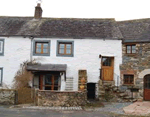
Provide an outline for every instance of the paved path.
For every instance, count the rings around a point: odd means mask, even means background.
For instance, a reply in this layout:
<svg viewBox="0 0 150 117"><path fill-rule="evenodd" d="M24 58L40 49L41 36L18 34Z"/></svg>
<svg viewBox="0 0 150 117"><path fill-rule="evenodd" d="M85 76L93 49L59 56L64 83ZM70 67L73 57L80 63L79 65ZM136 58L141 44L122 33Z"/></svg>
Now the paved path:
<svg viewBox="0 0 150 117"><path fill-rule="evenodd" d="M146 115L150 114L150 102L148 101L145 101L141 102L136 102L122 109L124 110L126 114L140 115Z"/></svg>
<svg viewBox="0 0 150 117"><path fill-rule="evenodd" d="M104 103L105 107L92 109L86 109L86 111L93 111L106 112L110 112L118 114L125 114L123 110L123 108L132 104L133 103L129 102L127 103Z"/></svg>
<svg viewBox="0 0 150 117"><path fill-rule="evenodd" d="M36 110L32 109L16 108L12 108L4 107L0 106L0 117L119 117L113 114L101 112L94 112L78 111L60 111L44 110Z"/></svg>

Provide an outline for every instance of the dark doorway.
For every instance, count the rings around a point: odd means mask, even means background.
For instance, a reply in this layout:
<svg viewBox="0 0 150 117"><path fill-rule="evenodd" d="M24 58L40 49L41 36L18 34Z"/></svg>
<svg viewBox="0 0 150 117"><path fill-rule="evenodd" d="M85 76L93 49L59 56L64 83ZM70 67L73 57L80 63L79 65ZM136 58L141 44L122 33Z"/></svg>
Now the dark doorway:
<svg viewBox="0 0 150 117"><path fill-rule="evenodd" d="M95 99L95 83L87 83L87 98L90 99Z"/></svg>

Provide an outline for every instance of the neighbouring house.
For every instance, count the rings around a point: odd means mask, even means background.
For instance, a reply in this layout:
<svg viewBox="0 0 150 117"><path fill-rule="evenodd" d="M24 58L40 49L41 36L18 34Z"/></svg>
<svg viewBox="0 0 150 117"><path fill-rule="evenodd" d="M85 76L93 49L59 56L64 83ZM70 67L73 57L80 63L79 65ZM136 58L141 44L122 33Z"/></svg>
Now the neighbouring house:
<svg viewBox="0 0 150 117"><path fill-rule="evenodd" d="M123 21L117 22L120 30L123 36L122 51L122 58L123 62L120 68L121 76L120 74L121 80L121 85L122 85L128 88L132 88L132 87L136 89L137 87L137 91L140 92L136 95L134 96L137 98L141 98L145 100L150 100L150 19L137 19L139 20L135 20Z"/></svg>
<svg viewBox="0 0 150 117"><path fill-rule="evenodd" d="M122 38L123 38L117 23L114 19L87 19L65 18L42 18L42 9L39 3L35 8L35 17L0 17L0 75L1 83L11 84L15 74L19 68L20 63L26 60L30 60L40 58L39 61L41 64L37 65L33 65L29 64L26 69L33 72L34 76L32 83L32 86L41 90L71 91L77 91L83 89L88 89L88 98L94 98L98 96L98 84L100 77L106 81L114 81L115 85L120 85L120 71L119 67L122 63Z"/></svg>

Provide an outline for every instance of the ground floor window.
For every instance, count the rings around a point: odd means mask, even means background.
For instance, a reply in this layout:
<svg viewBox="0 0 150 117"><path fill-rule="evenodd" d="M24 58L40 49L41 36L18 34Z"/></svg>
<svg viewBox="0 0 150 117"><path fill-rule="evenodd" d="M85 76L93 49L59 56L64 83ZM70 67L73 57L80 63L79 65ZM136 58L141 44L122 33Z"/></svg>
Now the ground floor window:
<svg viewBox="0 0 150 117"><path fill-rule="evenodd" d="M60 86L59 79L60 81L60 75L54 75L48 74L46 75L45 76L45 90L58 90Z"/></svg>
<svg viewBox="0 0 150 117"><path fill-rule="evenodd" d="M134 75L124 75L124 84L134 84Z"/></svg>

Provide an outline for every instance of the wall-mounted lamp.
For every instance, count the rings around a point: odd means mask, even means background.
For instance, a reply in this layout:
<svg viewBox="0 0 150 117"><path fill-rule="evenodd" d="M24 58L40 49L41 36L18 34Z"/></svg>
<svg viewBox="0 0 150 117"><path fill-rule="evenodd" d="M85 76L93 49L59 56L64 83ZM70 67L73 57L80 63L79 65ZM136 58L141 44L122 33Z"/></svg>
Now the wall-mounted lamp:
<svg viewBox="0 0 150 117"><path fill-rule="evenodd" d="M103 56L100 54L99 57L100 58Z"/></svg>

